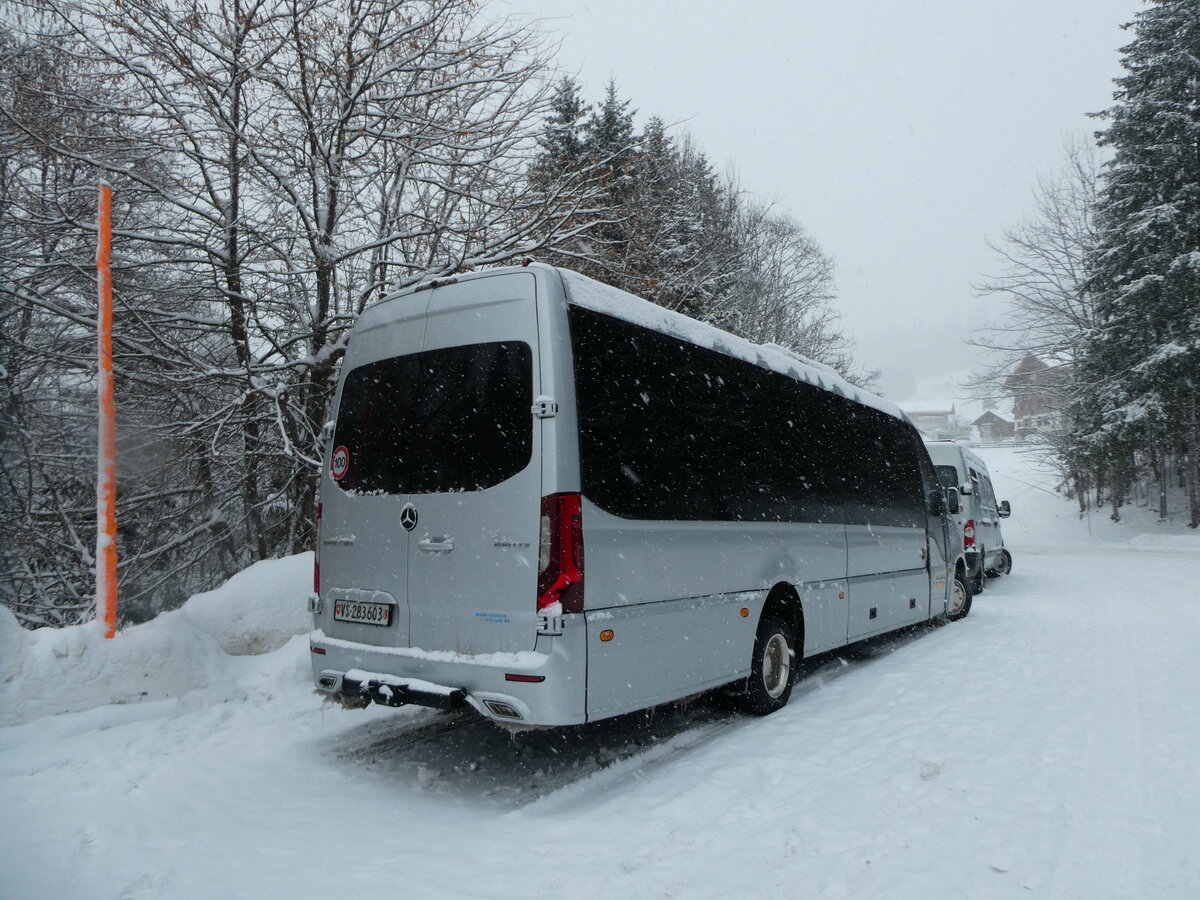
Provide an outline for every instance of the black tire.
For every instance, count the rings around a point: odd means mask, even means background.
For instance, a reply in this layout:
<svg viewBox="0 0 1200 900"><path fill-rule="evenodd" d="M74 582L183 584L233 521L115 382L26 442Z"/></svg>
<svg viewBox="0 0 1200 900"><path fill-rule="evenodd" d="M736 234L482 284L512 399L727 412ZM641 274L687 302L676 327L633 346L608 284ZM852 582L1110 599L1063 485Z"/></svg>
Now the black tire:
<svg viewBox="0 0 1200 900"><path fill-rule="evenodd" d="M796 676L795 643L792 626L780 617L767 613L760 622L755 641L750 676L747 680L742 702L745 710L756 715L769 715L787 704Z"/></svg>
<svg viewBox="0 0 1200 900"><path fill-rule="evenodd" d="M999 563L991 569L985 571L989 577L1000 577L1010 573L1012 564L1011 554L1006 550L1001 550Z"/></svg>
<svg viewBox="0 0 1200 900"><path fill-rule="evenodd" d="M980 554L979 569L975 575L971 578L969 584L972 596L977 595L983 592L985 577L983 567L984 552L981 547Z"/></svg>
<svg viewBox="0 0 1200 900"><path fill-rule="evenodd" d="M953 580L951 596L946 617L951 621L956 621L965 617L970 613L974 593L970 590L969 581L963 576L956 573Z"/></svg>

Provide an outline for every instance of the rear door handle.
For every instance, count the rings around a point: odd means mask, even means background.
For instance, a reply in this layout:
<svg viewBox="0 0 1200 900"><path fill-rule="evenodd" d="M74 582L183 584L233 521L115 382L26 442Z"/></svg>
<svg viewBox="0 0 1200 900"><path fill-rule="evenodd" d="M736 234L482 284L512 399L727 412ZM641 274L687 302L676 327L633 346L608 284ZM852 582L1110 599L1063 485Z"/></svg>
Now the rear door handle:
<svg viewBox="0 0 1200 900"><path fill-rule="evenodd" d="M454 542L452 537L448 536L436 537L424 537L418 541L418 549L427 552L451 552L454 548Z"/></svg>

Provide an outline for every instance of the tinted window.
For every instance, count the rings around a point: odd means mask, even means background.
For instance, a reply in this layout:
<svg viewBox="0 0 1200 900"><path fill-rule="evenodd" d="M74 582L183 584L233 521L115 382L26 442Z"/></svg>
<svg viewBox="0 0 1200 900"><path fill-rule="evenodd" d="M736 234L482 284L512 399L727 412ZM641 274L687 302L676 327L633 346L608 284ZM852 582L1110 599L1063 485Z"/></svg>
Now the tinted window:
<svg viewBox="0 0 1200 900"><path fill-rule="evenodd" d="M923 526L925 514L925 500L922 494L919 460L915 443L916 429L899 419L872 408L855 406L852 436L853 445L844 456L853 461L851 501L847 508L847 521L851 524L906 526Z"/></svg>
<svg viewBox="0 0 1200 900"><path fill-rule="evenodd" d="M897 503L921 509L919 474L905 423L826 391L736 359L572 305L570 312L579 418L583 490L590 500L615 515L644 519L842 522L846 506L865 503L861 485L871 484L880 509L890 511ZM908 451L895 450L879 472L880 427L890 422L886 443L905 440Z"/></svg>
<svg viewBox="0 0 1200 900"><path fill-rule="evenodd" d="M944 489L955 488L959 486L957 469L951 465L939 465L935 467L939 482Z"/></svg>
<svg viewBox="0 0 1200 900"><path fill-rule="evenodd" d="M918 434L914 433L913 438L915 451L920 471L922 489L925 500L926 513L932 516L934 497L941 493L941 486L933 465L928 453Z"/></svg>
<svg viewBox="0 0 1200 900"><path fill-rule="evenodd" d="M408 494L471 491L492 487L522 471L532 457L532 355L529 345L514 342L474 344L391 358L355 368L345 377L333 445L349 450L348 466L338 485L349 491Z"/></svg>

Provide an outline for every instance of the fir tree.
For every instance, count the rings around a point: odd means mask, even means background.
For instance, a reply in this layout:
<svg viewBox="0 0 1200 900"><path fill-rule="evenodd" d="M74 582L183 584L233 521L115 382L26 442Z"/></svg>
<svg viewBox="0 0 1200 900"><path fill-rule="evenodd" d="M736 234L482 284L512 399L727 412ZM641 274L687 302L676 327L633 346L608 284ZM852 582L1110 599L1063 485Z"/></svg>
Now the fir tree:
<svg viewBox="0 0 1200 900"><path fill-rule="evenodd" d="M662 290L670 278L667 270L678 251L673 225L678 216L676 197L678 170L674 145L661 119L655 116L647 124L641 139L641 152L633 177L632 187L624 205L626 213L623 224L626 236L623 288L665 306Z"/></svg>
<svg viewBox="0 0 1200 900"><path fill-rule="evenodd" d="M540 152L534 164L533 178L543 184L553 182L567 173L580 171L585 165L585 147L582 134L585 119L591 107L582 100L578 83L570 77L563 77L556 86L544 131L537 140Z"/></svg>
<svg viewBox="0 0 1200 900"><path fill-rule="evenodd" d="M605 98L589 119L585 127L587 152L600 171L606 185L615 200L624 199L631 187L631 170L636 152L636 142L633 120L634 111L629 109L630 101L618 99L616 82L611 79L606 87Z"/></svg>
<svg viewBox="0 0 1200 900"><path fill-rule="evenodd" d="M1098 410L1085 441L1111 458L1107 469L1120 474L1132 449L1137 448L1165 478L1167 457L1181 458L1190 498L1191 526L1200 526L1197 467L1200 445L1196 397L1200 383L1200 0L1153 0L1131 25L1135 39L1122 50L1125 75L1116 80L1115 105L1100 115L1110 123L1098 136L1099 143L1113 150L1095 216L1099 231L1098 246L1089 258L1089 286L1096 300L1097 325L1087 340L1081 368L1091 377L1080 382L1083 392L1094 395ZM1109 485L1118 497L1121 485Z"/></svg>
<svg viewBox="0 0 1200 900"><path fill-rule="evenodd" d="M574 240L556 245L545 257L666 307L717 325L753 340L779 342L852 374L847 341L832 309L832 262L799 224L758 204L748 203L732 180L718 177L705 154L688 135L674 139L660 117L650 118L640 136L635 129L629 101L620 99L615 82L609 81L603 98L579 125L587 110L575 82L565 78L558 86L529 179L533 192L577 224Z"/></svg>

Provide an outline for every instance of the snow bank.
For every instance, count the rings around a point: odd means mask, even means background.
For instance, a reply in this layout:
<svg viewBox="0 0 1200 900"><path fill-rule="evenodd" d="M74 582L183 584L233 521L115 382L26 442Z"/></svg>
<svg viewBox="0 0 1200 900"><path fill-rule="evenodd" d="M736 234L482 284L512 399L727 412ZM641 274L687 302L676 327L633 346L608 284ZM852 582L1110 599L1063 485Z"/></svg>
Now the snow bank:
<svg viewBox="0 0 1200 900"><path fill-rule="evenodd" d="M273 651L309 629L306 599L311 589L311 552L287 558L259 563L238 574L216 590L193 596L180 610L164 614L151 621L119 632L113 640L106 640L95 623L56 629L23 630L11 612L0 607L0 725L20 724L44 716L115 704L126 704L180 697L201 690L219 700L242 695L233 674L232 655Z"/></svg>
<svg viewBox="0 0 1200 900"><path fill-rule="evenodd" d="M5 618L3 643L7 647L20 643L11 672L7 663L0 705L0 725L18 724L46 715L78 711L104 705L130 703L174 697L219 682L225 656L216 640L192 627L180 613L167 613L150 622L119 633L113 640L107 641L95 623L57 629L45 628L25 633L11 616ZM15 635L8 626L17 626Z"/></svg>
<svg viewBox="0 0 1200 900"><path fill-rule="evenodd" d="M0 605L0 689L14 681L20 671L27 644L26 638L28 634L20 626L14 614L6 607ZM0 715L4 712L0 707Z"/></svg>
<svg viewBox="0 0 1200 900"><path fill-rule="evenodd" d="M310 631L311 617L307 610L307 598L312 590L312 552L306 552L282 559L262 561L236 574L216 590L191 596L181 611L197 629L215 637L227 654L238 655L259 654L278 649L292 637Z"/></svg>
<svg viewBox="0 0 1200 900"><path fill-rule="evenodd" d="M1036 443L1000 447L975 448L988 464L998 500L1011 499L1012 517L1003 521L1002 529L1006 542L1019 541L1038 545L1071 543L1092 547L1100 542L1138 551L1153 552L1197 553L1200 549L1200 532L1187 527L1188 515L1181 496L1171 505L1169 521L1159 521L1156 508L1130 504L1120 507L1120 522L1111 521L1109 508L1091 509L1081 515L1076 501L1066 499L1059 490L1060 474L1047 458L1047 450Z"/></svg>

